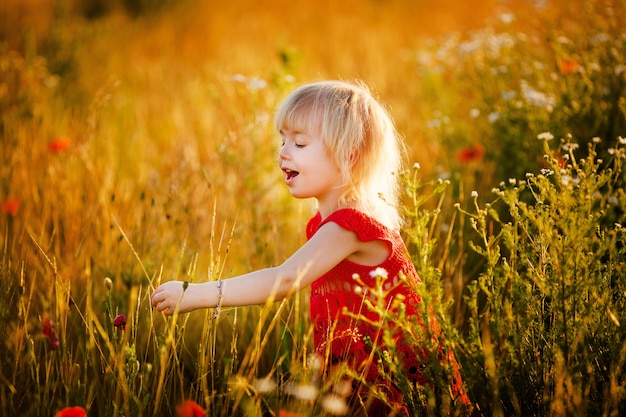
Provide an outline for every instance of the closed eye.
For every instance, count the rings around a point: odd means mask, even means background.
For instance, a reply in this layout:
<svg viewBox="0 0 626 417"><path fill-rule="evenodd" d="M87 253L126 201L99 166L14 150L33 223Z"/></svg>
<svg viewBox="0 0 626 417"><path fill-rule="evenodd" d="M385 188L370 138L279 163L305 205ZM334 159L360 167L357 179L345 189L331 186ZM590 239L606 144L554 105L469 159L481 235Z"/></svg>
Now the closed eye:
<svg viewBox="0 0 626 417"><path fill-rule="evenodd" d="M297 143L293 142L295 143L293 143L296 148L303 148L307 146L307 144ZM285 146L286 142L285 140L282 140L280 146L283 147Z"/></svg>

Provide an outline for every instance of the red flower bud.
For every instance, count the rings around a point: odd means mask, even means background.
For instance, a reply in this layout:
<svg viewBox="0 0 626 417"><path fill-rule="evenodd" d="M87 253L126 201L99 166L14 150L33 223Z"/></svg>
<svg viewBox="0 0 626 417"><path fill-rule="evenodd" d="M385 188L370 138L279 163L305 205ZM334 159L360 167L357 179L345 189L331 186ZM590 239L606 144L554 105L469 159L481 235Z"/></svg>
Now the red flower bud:
<svg viewBox="0 0 626 417"><path fill-rule="evenodd" d="M10 197L3 201L1 205L1 209L2 213L9 214L12 216L16 216L19 208L21 204L21 200L19 198L15 197Z"/></svg>
<svg viewBox="0 0 626 417"><path fill-rule="evenodd" d="M55 350L59 348L60 343L57 335L55 329L55 322L47 317L42 318L42 333L48 340L48 346L50 350Z"/></svg>
<svg viewBox="0 0 626 417"><path fill-rule="evenodd" d="M124 314L120 314L115 317L115 318L112 324L120 330L125 330L127 322L126 319L126 315Z"/></svg>
<svg viewBox="0 0 626 417"><path fill-rule="evenodd" d="M70 144L70 139L66 137L62 137L53 140L48 144L48 148L50 152L54 152L56 153L65 151L69 148Z"/></svg>
<svg viewBox="0 0 626 417"><path fill-rule="evenodd" d="M206 417L204 410L196 403L191 400L187 400L180 405L176 407L176 413L177 417Z"/></svg>
<svg viewBox="0 0 626 417"><path fill-rule="evenodd" d="M74 406L76 407L67 407L61 410L57 413L56 412L55 417L85 417L87 416L86 412L83 408L79 406Z"/></svg>

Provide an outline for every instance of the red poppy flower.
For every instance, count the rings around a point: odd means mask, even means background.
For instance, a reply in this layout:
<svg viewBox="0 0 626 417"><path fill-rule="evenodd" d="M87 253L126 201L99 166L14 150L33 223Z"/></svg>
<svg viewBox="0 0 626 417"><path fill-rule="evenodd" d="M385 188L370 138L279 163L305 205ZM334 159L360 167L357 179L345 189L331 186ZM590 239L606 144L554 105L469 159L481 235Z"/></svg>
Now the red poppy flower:
<svg viewBox="0 0 626 417"><path fill-rule="evenodd" d="M60 343L57 335L55 329L55 322L47 317L42 318L42 333L48 340L48 346L50 350L55 350L59 348Z"/></svg>
<svg viewBox="0 0 626 417"><path fill-rule="evenodd" d="M67 407L61 410L57 413L56 412L55 417L85 417L87 416L86 412L83 408L79 406L74 406L76 407Z"/></svg>
<svg viewBox="0 0 626 417"><path fill-rule="evenodd" d="M48 147L49 151L54 152L60 152L65 151L69 148L70 144L70 139L66 137L62 137L53 140L49 142Z"/></svg>
<svg viewBox="0 0 626 417"><path fill-rule="evenodd" d="M21 201L19 198L15 197L8 197L7 199L3 201L1 205L1 209L2 213L9 214L12 216L16 216L19 208L21 205Z"/></svg>
<svg viewBox="0 0 626 417"><path fill-rule="evenodd" d="M278 417L301 417L301 415L297 413L291 412L281 409L279 412Z"/></svg>
<svg viewBox="0 0 626 417"><path fill-rule="evenodd" d="M571 73L578 72L581 66L580 65L576 60L569 58L571 59L562 59L558 60L557 64L562 75L563 74L567 74Z"/></svg>
<svg viewBox="0 0 626 417"><path fill-rule="evenodd" d="M481 161L484 155L484 147L480 144L475 144L477 145L467 147L461 150L458 155L458 159L461 163L476 162Z"/></svg>
<svg viewBox="0 0 626 417"><path fill-rule="evenodd" d="M126 319L126 315L124 314L120 314L115 317L115 318L112 324L120 330L125 330L127 322Z"/></svg>
<svg viewBox="0 0 626 417"><path fill-rule="evenodd" d="M180 405L176 407L176 413L178 417L206 417L204 410L195 402L192 400L187 400Z"/></svg>

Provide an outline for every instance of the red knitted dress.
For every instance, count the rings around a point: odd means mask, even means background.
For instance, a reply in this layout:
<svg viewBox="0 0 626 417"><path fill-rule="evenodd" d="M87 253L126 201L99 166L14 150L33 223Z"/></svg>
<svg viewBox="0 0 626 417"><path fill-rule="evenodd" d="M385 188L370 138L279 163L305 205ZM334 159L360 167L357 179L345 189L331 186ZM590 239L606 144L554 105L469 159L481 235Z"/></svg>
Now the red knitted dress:
<svg viewBox="0 0 626 417"><path fill-rule="evenodd" d="M368 298L368 288L375 289L375 270L385 269L388 277L383 284L386 293L385 304L390 307L396 295L402 295L407 317L419 317L417 309L421 299L411 287L419 284L419 279L400 234L391 230L374 219L355 209L345 208L332 213L323 222L319 211L307 224L307 238L311 238L324 223L333 222L344 228L355 232L361 241L381 240L387 243L391 251L390 256L381 265L372 266L360 265L345 259L311 284L310 314L314 329L314 342L316 353L325 359L326 370L339 363L345 363L362 375L369 385L375 384L387 392L388 399L398 404L402 404L402 395L396 386L381 375L377 367L378 357L375 353L372 360L372 346L381 346L382 341L381 326L370 323L380 323L380 316L364 304L364 299ZM420 372L420 358L427 354L403 343L401 331L393 332L399 356L410 380L421 385L429 383ZM452 390L458 394L462 403L469 402L461 386L460 374ZM384 326L393 331L395 324L386 320ZM398 275L401 271L406 277L406 281L401 280ZM354 279L354 274L358 274L361 284ZM351 317L346 311L365 319Z"/></svg>

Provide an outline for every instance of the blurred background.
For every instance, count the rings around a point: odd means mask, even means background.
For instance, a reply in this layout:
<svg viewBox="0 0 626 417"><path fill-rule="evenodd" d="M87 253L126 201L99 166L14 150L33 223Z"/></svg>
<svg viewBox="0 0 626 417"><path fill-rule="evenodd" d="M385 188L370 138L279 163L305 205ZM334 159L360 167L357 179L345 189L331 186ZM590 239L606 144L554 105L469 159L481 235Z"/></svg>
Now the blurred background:
<svg viewBox="0 0 626 417"><path fill-rule="evenodd" d="M305 240L304 227L313 210L309 201L295 201L286 190L276 164L277 138L271 122L278 103L297 85L321 79L362 79L388 108L408 145L407 167L416 173L421 208L429 211L428 226L409 243L416 258L424 241L433 247L422 260L435 270L428 285L447 302L445 314L464 337L477 313L468 310L468 286L485 274L485 260L469 244L478 237L461 211L497 199L491 191L547 169L544 144L538 137L553 136L558 158L568 153L559 140L574 144L584 158L593 142L600 160L609 161L616 154L614 144L626 133L626 3L622 0L488 0L476 2L449 0L328 0L204 1L182 0L4 0L0 2L0 269L0 352L0 404L9 414L38 415L71 402L90 405L103 416L113 410L166 410L192 388L197 398L227 391L229 371L261 374L304 357L307 350L306 297L295 297L279 315L281 323L267 332L269 355L245 354L269 312L246 308L225 316L220 333L208 335L206 311L189 315L186 330L177 334L176 372L168 373L169 362L158 363L157 354L172 341L163 337L164 318L152 315L147 299L155 283L171 279L203 281L279 264ZM532 358L521 365L501 353L502 373L484 376L486 352L467 347L465 367L482 410L504 410L510 415L549 415L543 396L554 394L554 369ZM602 226L623 221L624 195L603 188L614 206L603 211ZM601 337L594 347L607 357L580 361L594 371L620 357L621 341L612 352ZM46 316L56 322L60 341L59 356L50 353L40 326ZM508 221L507 207L490 208L489 239L497 235L499 220ZM597 392L623 377L621 364L616 372L598 382ZM216 382L211 391L192 375L210 371ZM128 315L128 331L122 335L111 323L120 314ZM528 340L546 340L529 326L532 335L512 347L514 359ZM218 371L198 358L225 358ZM510 328L499 323L499 332L504 353ZM163 385L172 393L168 406L158 403ZM515 390L532 375L540 388ZM523 410L518 400L528 395L537 400ZM498 382L509 395L498 405ZM121 369L131 358L142 370ZM548 317L543 295L534 301ZM593 396L593 408L609 397ZM489 296L479 293L481 307L488 304ZM532 344L528 358L540 355ZM623 411L620 394L612 397ZM577 391L576 401L590 397Z"/></svg>

